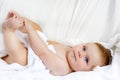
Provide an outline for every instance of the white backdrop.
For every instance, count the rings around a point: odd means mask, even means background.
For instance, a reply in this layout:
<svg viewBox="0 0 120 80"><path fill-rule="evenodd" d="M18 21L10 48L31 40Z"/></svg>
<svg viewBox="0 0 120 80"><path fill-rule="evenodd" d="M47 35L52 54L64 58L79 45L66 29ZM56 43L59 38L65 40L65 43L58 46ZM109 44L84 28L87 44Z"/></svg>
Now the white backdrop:
<svg viewBox="0 0 120 80"><path fill-rule="evenodd" d="M120 1L118 0L29 0L23 1L25 0L13 0L11 1L5 0L1 0L2 7L1 6L0 13L0 21L1 23L4 19L8 11L13 10L14 10L20 13L21 15L26 17L36 22L41 25L41 26L48 37L50 39L65 42L72 42L76 43L82 41L98 41L98 40L102 41L106 41L110 38L114 36L115 34L120 32L120 26L119 28L120 22L120 7L119 5ZM3 4L2 1L4 2Z"/></svg>

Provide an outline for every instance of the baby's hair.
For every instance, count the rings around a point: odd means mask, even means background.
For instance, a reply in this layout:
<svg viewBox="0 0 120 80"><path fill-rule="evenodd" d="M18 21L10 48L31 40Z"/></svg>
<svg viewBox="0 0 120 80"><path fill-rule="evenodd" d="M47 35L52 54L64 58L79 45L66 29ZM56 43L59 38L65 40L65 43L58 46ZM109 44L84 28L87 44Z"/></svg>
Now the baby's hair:
<svg viewBox="0 0 120 80"><path fill-rule="evenodd" d="M105 63L104 61L104 65L108 65L112 63L112 57L110 49L105 48L102 44L95 42L96 46L97 45L101 52L103 57L104 57Z"/></svg>

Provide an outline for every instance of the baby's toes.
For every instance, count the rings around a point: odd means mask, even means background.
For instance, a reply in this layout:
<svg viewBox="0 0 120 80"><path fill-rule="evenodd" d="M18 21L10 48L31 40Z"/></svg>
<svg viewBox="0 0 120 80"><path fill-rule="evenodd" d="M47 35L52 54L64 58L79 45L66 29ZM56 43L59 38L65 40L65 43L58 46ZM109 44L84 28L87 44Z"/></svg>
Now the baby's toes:
<svg viewBox="0 0 120 80"><path fill-rule="evenodd" d="M9 19L10 21L9 20L11 28L16 29L20 27L18 26L21 26L20 22L16 17L16 16L13 17Z"/></svg>
<svg viewBox="0 0 120 80"><path fill-rule="evenodd" d="M19 17L20 17L20 16L17 12L13 11L12 12L13 14Z"/></svg>
<svg viewBox="0 0 120 80"><path fill-rule="evenodd" d="M22 21L21 17L20 17L16 15L14 15L14 19L15 19L21 22Z"/></svg>
<svg viewBox="0 0 120 80"><path fill-rule="evenodd" d="M11 12L9 12L6 18L7 19L11 18L15 15Z"/></svg>

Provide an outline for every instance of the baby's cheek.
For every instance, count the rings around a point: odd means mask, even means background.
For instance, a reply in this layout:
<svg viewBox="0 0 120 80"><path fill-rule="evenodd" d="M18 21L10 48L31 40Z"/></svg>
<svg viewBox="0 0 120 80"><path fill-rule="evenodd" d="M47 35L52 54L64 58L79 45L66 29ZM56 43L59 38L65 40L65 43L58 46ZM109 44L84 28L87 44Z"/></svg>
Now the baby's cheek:
<svg viewBox="0 0 120 80"><path fill-rule="evenodd" d="M80 66L85 67L86 67L86 62L84 60L80 60L78 63Z"/></svg>
<svg viewBox="0 0 120 80"><path fill-rule="evenodd" d="M70 56L69 59L70 63L75 64L75 60L73 56Z"/></svg>

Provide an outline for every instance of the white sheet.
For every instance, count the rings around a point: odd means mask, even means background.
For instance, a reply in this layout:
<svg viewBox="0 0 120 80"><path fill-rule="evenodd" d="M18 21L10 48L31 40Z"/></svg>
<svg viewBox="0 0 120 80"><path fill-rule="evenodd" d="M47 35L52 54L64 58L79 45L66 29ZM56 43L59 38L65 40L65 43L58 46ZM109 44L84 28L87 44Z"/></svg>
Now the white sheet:
<svg viewBox="0 0 120 80"><path fill-rule="evenodd" d="M62 42L67 42L72 44L76 44L81 42L96 41L104 42L108 44L109 46L113 43L116 48L114 52L115 55L113 60L112 65L100 68L99 67L94 70L95 71L89 72L78 72L74 73L64 76L56 76L58 77L53 76L48 73L43 71L39 72L31 72L23 71L25 72L9 71L4 71L0 72L0 77L4 79L1 80L9 80L11 79L18 80L18 78L23 80L27 79L32 80L36 79L47 80L97 80L118 80L120 79L119 75L120 69L120 63L119 59L120 57L120 53L119 40L120 42L119 35L117 39L114 38L114 36L119 34L120 32L120 4L120 0L25 0L8 0L0 0L0 24L1 24L8 12L8 11L13 9L18 12L22 15L28 18L33 20L39 24L40 24L43 30L46 34L48 38L54 40ZM108 41L109 39L114 40L109 42ZM43 76L39 76L39 74L41 75ZM112 42L117 41L114 43Z"/></svg>

